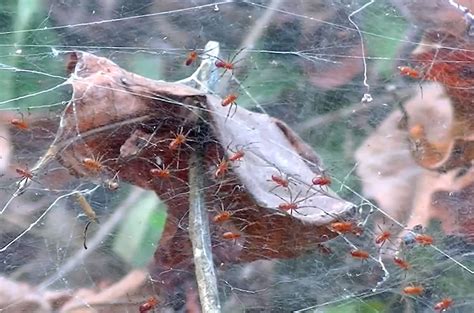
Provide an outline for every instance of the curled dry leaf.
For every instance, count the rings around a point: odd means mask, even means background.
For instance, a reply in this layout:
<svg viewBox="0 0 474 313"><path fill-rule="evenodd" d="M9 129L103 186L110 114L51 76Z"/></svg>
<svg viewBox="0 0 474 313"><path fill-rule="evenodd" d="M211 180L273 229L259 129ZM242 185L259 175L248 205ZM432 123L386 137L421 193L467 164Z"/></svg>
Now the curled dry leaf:
<svg viewBox="0 0 474 313"><path fill-rule="evenodd" d="M448 137L443 140L438 139L432 140L426 138L424 130L425 124L418 124L415 129L410 130L411 139L414 144L413 152L416 161L422 166L429 169L444 171L462 167L469 167L474 157L474 122L472 118L474 111L473 101L474 67L474 55L473 51L474 43L448 33L433 31L426 33L420 45L412 54L412 62L425 80L437 81L441 83L450 99L450 103L453 111L451 124Z"/></svg>
<svg viewBox="0 0 474 313"><path fill-rule="evenodd" d="M471 203L470 189L474 181L471 168L474 157L474 123L472 119L474 112L472 88L474 81L472 65L474 61L473 44L467 39L442 32L431 31L426 33L421 45L412 53L412 63L423 79L439 82L441 87L423 85L423 98L418 97L405 104L409 123L405 129L398 129L396 125L400 112L393 113L365 143L358 151L357 158L360 162L359 175L364 178L366 193L377 200L380 206L391 214L399 218L409 214L411 218L406 223L408 227L420 224L427 225L431 219L436 218L444 222L442 226L446 232L462 234L469 238L473 237L473 212L465 207ZM400 152L403 156L402 170L413 172L411 176L390 173L384 183L380 184L381 180L380 173L389 172L393 164L382 158L394 159ZM383 146L386 152L377 155L374 150L381 146L380 137L389 135L388 139ZM407 182L401 190L396 184L403 181ZM411 158L407 157L406 148L411 152ZM387 149L387 143L392 145L391 149ZM375 169L372 164L380 164ZM410 145L404 143L408 138ZM411 187L416 184L416 188Z"/></svg>
<svg viewBox="0 0 474 313"><path fill-rule="evenodd" d="M37 290L29 285L24 283L19 283L11 281L5 278L0 278L0 311L7 313L16 313L20 312L43 313L57 312L64 313L109 313L118 312L118 307L122 311L134 312L138 311L138 306L146 300L146 295L153 295L154 291L152 286L148 280L148 274L142 270L134 270L129 273L119 281L112 285L104 289L79 289L71 293L71 290L59 291L45 291Z"/></svg>
<svg viewBox="0 0 474 313"><path fill-rule="evenodd" d="M147 273L142 270L135 270L130 272L119 281L104 289L100 290L83 289L76 292L69 301L64 304L59 312L64 313L108 313L119 312L138 312L139 305L148 299L145 295L153 295L154 293L151 284L147 283Z"/></svg>
<svg viewBox="0 0 474 313"><path fill-rule="evenodd" d="M452 111L452 116L448 137L443 139L433 138L426 140L422 136L421 140L425 140L424 147L428 149L427 153L420 153L416 161L425 168L449 171L433 184L430 184L433 192L430 196L430 204L434 212L442 212L440 218L443 222L444 227L471 240L474 238L474 213L471 208L472 200L472 187L474 183L474 177L472 169L472 163L474 159L474 122L471 118L474 114L473 98L474 70L474 55L473 51L474 45L473 39L463 35L454 35L450 33L438 31L430 31L425 34L422 43L428 45L422 45L413 52L412 56L413 62L425 79L440 82L443 86L450 100ZM432 156L436 154L442 156L437 160ZM423 158L430 160L423 162ZM470 5L472 9L472 0ZM433 185L437 186L436 190Z"/></svg>
<svg viewBox="0 0 474 313"><path fill-rule="evenodd" d="M221 107L221 100L180 84L154 81L125 71L109 60L78 51L67 66L72 70L73 96L63 113L59 130L51 147L37 167L54 157L75 176L102 182L115 177L146 189L154 190L168 205L168 218L151 269L152 275L165 286L171 287L185 278L185 273L177 274L170 268L188 270L193 266L187 227L189 159L197 144L202 145L205 152L203 168L207 185L203 192L211 216L223 209L230 212L230 219L223 225L211 224L214 257L217 263L235 263L270 258L291 258L316 248L318 244L337 235L326 227L328 223L347 213L353 206L330 191L310 187L312 178L322 173L318 158L305 143L283 123L267 116L238 108L235 115L228 118L228 108ZM285 175L291 182L289 190L278 188L271 192L273 186L270 179L273 174ZM291 215L278 209L280 203L297 203L298 208ZM166 179L153 178L151 169L169 169ZM243 159L230 162L227 158L238 149L244 149ZM238 234L234 240L226 240L222 235L227 232Z"/></svg>
<svg viewBox="0 0 474 313"><path fill-rule="evenodd" d="M259 206L269 208L276 208L285 200L289 201L287 189L279 188L269 192L276 184L270 179L273 175L284 175L289 177L294 201L298 202L299 207L293 216L305 222L317 225L325 225L348 210L352 204L343 201L334 193L330 191L326 192L313 191L310 196L305 195L314 177L322 174L322 164L317 155L283 122L272 118L267 115L256 113L239 108L233 118L226 120L226 109L220 105L219 99L212 97L208 97L208 106L211 110L217 137L222 146L244 147L246 151L243 162L233 168L243 186L250 192L254 200ZM301 198L295 200L298 193Z"/></svg>
<svg viewBox="0 0 474 313"><path fill-rule="evenodd" d="M39 291L27 284L15 282L3 277L0 277L0 310L5 313L29 312L36 313L48 313L53 311L53 309L57 307L57 303L62 303L71 297L67 292L43 292Z"/></svg>
<svg viewBox="0 0 474 313"><path fill-rule="evenodd" d="M368 137L357 150L355 156L358 163L357 173L362 179L362 186L364 195L375 200L380 207L399 221L406 221L409 215L413 215L413 223L419 224L430 219L429 207L425 207L428 203L416 206L414 201L418 194L432 194L426 189L429 185L422 187L419 183L425 176L441 178L442 174L431 173L417 165L412 156L407 130L398 127L403 117L402 113L398 110L390 115L377 129L375 133ZM417 124L428 125L426 132L428 138L447 138L452 111L450 106L450 102L443 89L440 85L431 83L423 85L423 97L421 97L421 91L408 101L404 105L409 117L408 129Z"/></svg>

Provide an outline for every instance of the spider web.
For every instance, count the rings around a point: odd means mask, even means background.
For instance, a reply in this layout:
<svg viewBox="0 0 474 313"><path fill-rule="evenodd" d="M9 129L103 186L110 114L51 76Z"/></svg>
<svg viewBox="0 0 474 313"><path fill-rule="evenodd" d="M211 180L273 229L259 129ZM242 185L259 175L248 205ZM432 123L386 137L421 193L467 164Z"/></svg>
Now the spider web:
<svg viewBox="0 0 474 313"><path fill-rule="evenodd" d="M411 101L429 103L435 87L416 80L402 78L396 66L410 65L410 53L419 45L425 28L446 27L446 19L468 28L472 20L468 9L453 1L442 2L453 11L439 13L440 25L425 17L432 13L430 3L421 1L418 6L405 6L403 2L349 1L151 1L50 1L2 3L0 78L2 85L0 96L1 123L0 132L0 206L2 274L0 311L12 312L25 301L20 286L10 287L12 282L24 282L42 295L53 290L91 312L128 312L127 306L136 310L151 294L147 293L116 299L105 299L100 306L78 290L98 293L137 269L144 273L151 262L166 221L166 205L151 191L146 191L121 181L118 190L111 190L101 181L75 178L57 161L50 162L22 193L18 193L18 169L28 170L44 155L55 137L61 114L71 96L71 80L64 68L68 53L79 50L109 58L123 68L152 79L187 83L201 62L201 57L189 66L183 65L190 51L196 51L201 55L212 54L204 48L210 40L220 44L220 60L234 59L235 69L222 75L220 70L209 92L223 98L232 93L238 94L237 107L274 116L290 125L319 154L332 181L331 188L342 198L355 204L358 209L354 218L363 234L342 234L307 253L289 260L267 259L220 268L217 263L217 280L223 312L265 311L286 312L365 312L430 311L444 297L454 298L453 312L470 312L474 301L474 272L472 240L461 227L463 215L448 223L446 216L454 212L434 213L434 191L427 185L444 179L415 164L410 155L406 132L402 137L396 128L386 128L387 121L399 122L399 106ZM161 303L153 310L195 311L200 308L195 287L189 285L169 303ZM84 195L100 222L90 224L86 251L83 247L83 231L90 218L72 195L79 192ZM470 201L469 196L454 183L444 188L453 207ZM38 300L37 312L53 312L52 299L45 296ZM415 243L417 233L434 237L434 244L425 246ZM423 286L424 292L418 296L403 294L405 286ZM399 269L392 260L396 256L409 262L410 270ZM369 257L363 261L351 257L351 250L368 251ZM392 235L382 246L374 241L384 230ZM26 130L12 125L13 118L29 123ZM446 115L430 122L446 126ZM462 180L468 182L473 175L468 169ZM464 219L472 218L472 209L466 209ZM146 280L152 282L156 279L147 275ZM373 142L380 146L368 148ZM367 141L375 136L380 140Z"/></svg>

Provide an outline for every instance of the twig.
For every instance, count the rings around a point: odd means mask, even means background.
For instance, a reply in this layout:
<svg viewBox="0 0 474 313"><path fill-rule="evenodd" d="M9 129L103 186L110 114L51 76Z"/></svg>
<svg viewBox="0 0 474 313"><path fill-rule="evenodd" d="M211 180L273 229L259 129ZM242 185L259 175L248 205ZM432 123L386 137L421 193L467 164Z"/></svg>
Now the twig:
<svg viewBox="0 0 474 313"><path fill-rule="evenodd" d="M87 251L81 248L73 255L69 259L69 260L56 271L55 275L42 282L38 287L39 290L44 290L58 280L62 279L65 275L82 263L85 258L95 250L103 240L116 226L125 215L126 210L131 207L141 198L146 191L138 188L132 188L130 194L121 204L112 215L99 229L94 237L89 242Z"/></svg>
<svg viewBox="0 0 474 313"><path fill-rule="evenodd" d="M204 147L199 143L191 155L191 166L189 170L190 193L189 200L190 205L189 216L189 232L192 244L195 270L202 310L204 312L216 313L221 311L216 275L213 262L212 249L208 217L203 192L203 170L202 172L203 163Z"/></svg>
<svg viewBox="0 0 474 313"><path fill-rule="evenodd" d="M189 233L192 244L195 270L200 300L203 312L220 312L221 308L213 259L208 217L203 194L203 175L202 171L204 151L204 147L200 143L204 140L198 140L191 155L191 166L189 170L190 193L189 200L190 207L189 214ZM220 47L218 42L210 41L205 45L205 50L209 53L203 60L201 64L191 77L181 82L184 83L197 83L203 92L208 92L216 86L217 82L217 73L213 57L217 57L219 53ZM197 112L201 117L199 120L201 132L200 135L204 135L208 128L203 124L204 111Z"/></svg>
<svg viewBox="0 0 474 313"><path fill-rule="evenodd" d="M190 205L189 222L189 233L192 244L195 269L196 276L201 305L203 312L220 312L221 308L217 284L217 280L213 262L212 249L212 245L210 236L209 221L203 194L203 175L202 170L204 155L204 148L201 144L197 144L191 156L191 166L189 172L190 192L189 201ZM212 74L216 70L211 58L203 62L201 71L196 73L202 81L201 90L205 91L209 87L213 87L217 82ZM206 48L213 46L213 54L218 55L220 49L218 42L209 42L206 46ZM201 135L208 129L205 125L201 125ZM200 115L205 114L201 110ZM201 119L198 120L203 124Z"/></svg>

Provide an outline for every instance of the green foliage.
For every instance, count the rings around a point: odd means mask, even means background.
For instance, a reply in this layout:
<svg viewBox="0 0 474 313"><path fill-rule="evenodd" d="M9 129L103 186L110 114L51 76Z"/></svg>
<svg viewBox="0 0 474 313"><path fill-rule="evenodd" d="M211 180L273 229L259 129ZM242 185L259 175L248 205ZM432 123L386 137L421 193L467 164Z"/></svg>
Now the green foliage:
<svg viewBox="0 0 474 313"><path fill-rule="evenodd" d="M383 301L375 299L369 299L371 300L359 301L352 301L346 304L334 306L329 307L324 310L325 313L349 313L347 312L356 313L374 313L383 312L385 305ZM319 310L314 312L320 312Z"/></svg>
<svg viewBox="0 0 474 313"><path fill-rule="evenodd" d="M114 238L113 251L134 267L141 267L146 265L150 260L156 248L159 239L163 230L166 219L165 203L160 202L154 193L150 193L148 196L143 198L134 208L129 211L127 216L121 225L119 230Z"/></svg>
<svg viewBox="0 0 474 313"><path fill-rule="evenodd" d="M51 88L59 84L64 80L41 74L42 73L61 76L65 76L64 64L56 62L47 62L41 61L49 58L52 49L43 45L35 46L39 42L53 46L59 43L57 33L47 29L49 23L46 19L46 13L41 1L31 0L20 0L16 3L9 1L0 4L0 20L4 23L0 23L0 31L7 33L1 35L2 43L8 43L0 46L0 82L2 89L0 96L0 109L16 107L20 109L50 104L51 95L47 92L38 94L32 97L26 96ZM26 30L39 27L39 25L45 27L31 32ZM38 71L37 75L27 71ZM15 101L10 101L17 98L23 98ZM27 59L22 55L28 55Z"/></svg>
<svg viewBox="0 0 474 313"><path fill-rule="evenodd" d="M274 105L283 94L295 88L299 81L304 78L302 74L294 64L296 56L283 56L269 53L263 54L253 54L248 62L252 65L245 80L243 80L243 87L249 90L255 100L264 105ZM239 105L248 108L254 107L254 101L248 97L245 93L240 92L239 101Z"/></svg>
<svg viewBox="0 0 474 313"><path fill-rule="evenodd" d="M388 79L393 77L393 70L394 66L393 61L399 52L401 36L405 33L408 27L407 23L402 17L398 16L397 11L392 7L383 2L377 2L366 9L363 13L364 18L362 23L364 32L363 36L367 46L368 56L375 59L375 70L383 77Z"/></svg>
<svg viewBox="0 0 474 313"><path fill-rule="evenodd" d="M133 72L151 79L162 80L167 80L163 76L163 64L157 56L153 55L133 54L129 59L129 63L127 67L131 69Z"/></svg>

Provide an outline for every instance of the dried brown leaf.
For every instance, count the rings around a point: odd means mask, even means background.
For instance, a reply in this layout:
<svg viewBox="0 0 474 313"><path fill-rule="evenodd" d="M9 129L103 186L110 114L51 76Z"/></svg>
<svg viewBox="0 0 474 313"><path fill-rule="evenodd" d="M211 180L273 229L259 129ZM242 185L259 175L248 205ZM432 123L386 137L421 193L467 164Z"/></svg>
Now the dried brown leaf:
<svg viewBox="0 0 474 313"><path fill-rule="evenodd" d="M433 173L420 167L413 159L407 131L399 128L399 123L402 118L402 113L397 110L390 115L378 128L375 133L368 137L356 152L355 156L358 163L357 174L362 178L364 195L375 200L382 209L395 218L411 226L425 223L434 217L430 201L430 197L433 191L440 187L439 184L433 184L434 180L446 185L446 177L441 174ZM409 127L419 124L426 125L426 134L428 138L436 138L440 140L448 140L451 121L452 111L449 100L440 84L423 84L423 99L420 92L404 104L409 117ZM409 221L409 215L413 216Z"/></svg>
<svg viewBox="0 0 474 313"><path fill-rule="evenodd" d="M41 292L38 291L28 284L15 282L3 277L0 277L0 311L7 313L29 312L34 313L48 313L52 311L52 306L49 300L58 298L58 293L53 297L49 297ZM67 293L62 293L62 295L67 297Z"/></svg>
<svg viewBox="0 0 474 313"><path fill-rule="evenodd" d="M114 178L154 191L166 202L169 210L166 224L151 268L152 276L160 282L164 290L169 290L192 276L169 270L174 269L190 270L193 266L187 228L188 196L188 168L193 148L198 142L204 146L205 156L203 167L208 186L203 190L209 211L218 213L222 208L232 213L225 227L211 222L213 249L216 262L225 264L271 258L293 258L306 251L316 249L317 244L337 235L325 225L349 212L352 204L341 199L331 191L315 187L310 188L312 178L323 173L319 159L304 142L283 123L266 115L251 112L239 107L235 115L228 118L228 108L222 106L220 99L179 84L153 81L126 71L107 59L78 51L67 68L72 69L73 98L64 111L57 136L39 167L53 156L74 175L99 182L103 182ZM241 148L246 152L242 160L229 163L221 174L216 175L217 167L231 151ZM282 174L291 181L291 192L278 188L271 192L273 186L270 178L274 174ZM149 172L159 166L171 170L168 179L158 179ZM297 201L298 209L289 214L278 209L280 204ZM223 235L228 230L241 235L235 242L224 239ZM178 145L173 143L178 133L185 135L187 141ZM100 164L92 168L85 163L86 159L100 160ZM201 123L199 114L207 122Z"/></svg>

